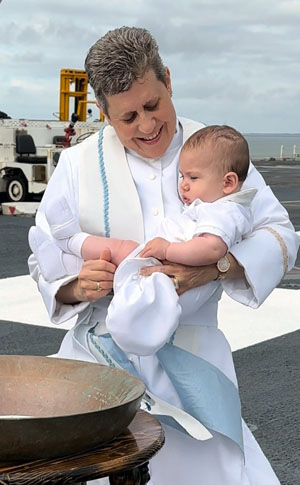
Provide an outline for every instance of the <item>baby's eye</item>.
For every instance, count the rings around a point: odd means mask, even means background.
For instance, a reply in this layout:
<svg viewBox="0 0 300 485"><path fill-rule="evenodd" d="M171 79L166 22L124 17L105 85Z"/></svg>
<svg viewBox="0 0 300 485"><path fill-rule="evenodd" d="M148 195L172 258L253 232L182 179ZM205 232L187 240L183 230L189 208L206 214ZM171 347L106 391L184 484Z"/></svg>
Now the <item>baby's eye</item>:
<svg viewBox="0 0 300 485"><path fill-rule="evenodd" d="M190 176L191 180L196 180L199 178L195 176L191 176L191 178Z"/></svg>
<svg viewBox="0 0 300 485"><path fill-rule="evenodd" d="M182 180L184 178L182 174L179 174L179 179Z"/></svg>

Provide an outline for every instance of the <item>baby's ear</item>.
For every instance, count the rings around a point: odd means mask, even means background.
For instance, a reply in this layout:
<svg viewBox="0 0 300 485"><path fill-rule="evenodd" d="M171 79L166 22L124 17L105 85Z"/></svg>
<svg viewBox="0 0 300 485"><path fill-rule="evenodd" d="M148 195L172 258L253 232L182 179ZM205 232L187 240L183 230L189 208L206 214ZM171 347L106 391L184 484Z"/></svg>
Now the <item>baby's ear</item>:
<svg viewBox="0 0 300 485"><path fill-rule="evenodd" d="M229 195L235 191L236 191L239 182L238 177L238 175L234 172L229 172L225 174L223 180L223 191L224 195Z"/></svg>

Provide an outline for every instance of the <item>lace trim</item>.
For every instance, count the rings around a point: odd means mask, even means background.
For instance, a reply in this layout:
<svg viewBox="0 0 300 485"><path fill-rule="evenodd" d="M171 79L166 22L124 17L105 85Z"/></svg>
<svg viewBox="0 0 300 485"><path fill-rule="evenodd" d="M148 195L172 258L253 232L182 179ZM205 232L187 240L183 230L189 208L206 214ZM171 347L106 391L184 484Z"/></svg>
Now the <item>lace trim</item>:
<svg viewBox="0 0 300 485"><path fill-rule="evenodd" d="M286 245L282 237L277 231L270 227L265 227L264 229L271 233L277 240L280 246L282 253L283 260L284 274L287 272L288 266L288 253Z"/></svg>

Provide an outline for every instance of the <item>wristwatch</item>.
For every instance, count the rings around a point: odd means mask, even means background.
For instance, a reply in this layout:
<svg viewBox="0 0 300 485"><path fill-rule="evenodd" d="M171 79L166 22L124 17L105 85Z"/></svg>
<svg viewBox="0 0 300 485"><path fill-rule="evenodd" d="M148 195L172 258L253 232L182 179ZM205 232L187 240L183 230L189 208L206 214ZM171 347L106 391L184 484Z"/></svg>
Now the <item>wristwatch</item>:
<svg viewBox="0 0 300 485"><path fill-rule="evenodd" d="M224 256L216 263L219 274L216 279L217 280L222 280L226 278L226 275L228 271L230 268L230 262L227 256Z"/></svg>

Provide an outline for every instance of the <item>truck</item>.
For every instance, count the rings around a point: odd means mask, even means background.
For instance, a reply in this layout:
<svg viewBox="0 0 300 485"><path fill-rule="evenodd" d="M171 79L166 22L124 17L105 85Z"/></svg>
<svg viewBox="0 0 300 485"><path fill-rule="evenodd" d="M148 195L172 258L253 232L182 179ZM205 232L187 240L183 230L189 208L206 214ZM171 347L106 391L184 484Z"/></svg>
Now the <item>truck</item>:
<svg viewBox="0 0 300 485"><path fill-rule="evenodd" d="M60 74L60 91L58 119L50 120L38 120L12 119L5 113L0 110L0 194L6 194L6 198L12 202L19 202L28 200L35 194L42 194L58 162L60 153L64 148L80 142L88 136L98 131L105 122L105 116L100 112L98 121L87 121L87 114L91 114L91 109L87 109L87 103L97 103L88 99L88 79L84 70L76 69L61 69ZM74 111L69 121L69 109L72 99L74 103Z"/></svg>
<svg viewBox="0 0 300 485"><path fill-rule="evenodd" d="M91 122L72 121L67 123L59 120L32 120L0 118L0 194L4 194L8 201L15 202L30 200L34 194L42 194L46 188L48 182L58 162L61 151L66 147L80 142L100 129L103 123L99 121Z"/></svg>

